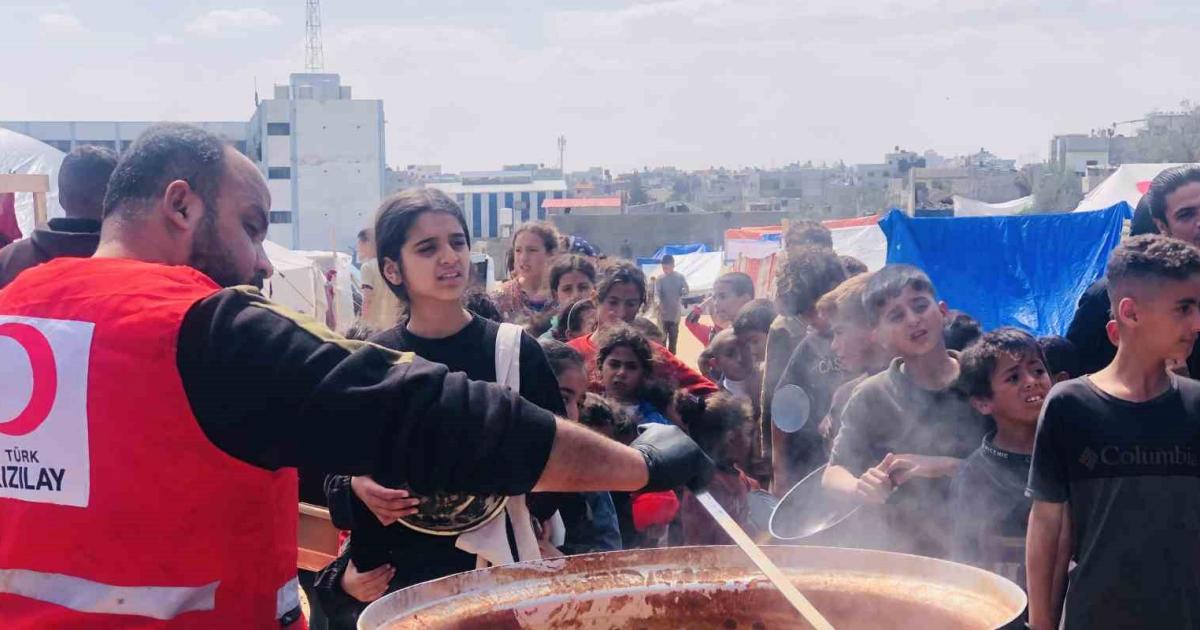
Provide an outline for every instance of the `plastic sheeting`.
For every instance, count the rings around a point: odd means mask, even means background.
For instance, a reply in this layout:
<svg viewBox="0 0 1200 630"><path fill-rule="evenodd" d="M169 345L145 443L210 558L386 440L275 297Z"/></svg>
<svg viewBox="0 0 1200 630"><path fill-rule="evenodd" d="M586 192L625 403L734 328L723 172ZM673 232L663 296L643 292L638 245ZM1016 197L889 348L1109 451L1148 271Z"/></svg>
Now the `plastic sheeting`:
<svg viewBox="0 0 1200 630"><path fill-rule="evenodd" d="M1102 275L1109 255L1119 242L1123 222L1133 214L1129 205L1123 202L1101 211L1027 216L914 219L894 210L879 222L888 242L887 263L909 263L926 271L948 307L964 311L979 320L986 331L1002 326L1017 326L1038 335L1063 334L1073 317L1079 297L1088 286Z"/></svg>
<svg viewBox="0 0 1200 630"><path fill-rule="evenodd" d="M1019 214L1034 207L1034 196L1030 195L1009 201L997 203L989 203L956 195L952 195L954 215L959 217L970 216L1006 216Z"/></svg>
<svg viewBox="0 0 1200 630"><path fill-rule="evenodd" d="M268 257L274 268L274 275L264 282L263 292L268 298L295 311L310 316L323 324L326 320L326 316L329 307L324 288L325 280L322 271L316 263L302 253L290 250L271 241L265 241L263 245Z"/></svg>
<svg viewBox="0 0 1200 630"><path fill-rule="evenodd" d="M672 245L668 245L661 248L655 252L651 258L655 260L661 260L662 257L669 254L677 257L683 255L695 253L703 253L708 252L707 246L702 243L690 243L692 244Z"/></svg>
<svg viewBox="0 0 1200 630"><path fill-rule="evenodd" d="M1074 211L1087 211L1107 208L1123 201L1134 207L1147 191L1151 180L1164 170L1185 164L1165 163L1154 163L1150 164L1123 164L1106 179L1086 194Z"/></svg>
<svg viewBox="0 0 1200 630"><path fill-rule="evenodd" d="M62 217L63 213L58 201L57 188L58 171L65 154L54 148L30 137L7 129L0 128L0 173L13 174L44 174L49 176L50 190L47 196L47 210L48 218ZM34 228L34 210L32 193L16 194L15 207L18 224L23 235L27 236L31 234Z"/></svg>
<svg viewBox="0 0 1200 630"><path fill-rule="evenodd" d="M835 250L838 254L852 256L864 262L870 270L875 270L885 265L887 249L886 239L877 226L878 215L856 218L825 221L821 223L830 229ZM753 259L765 259L780 252L782 245L782 226L777 226L729 229L725 233L725 255L728 262L735 262L742 257Z"/></svg>
<svg viewBox="0 0 1200 630"><path fill-rule="evenodd" d="M691 296L711 292L716 280L724 270L723 252L717 252L706 252L677 255L675 259L675 270L681 273L687 281ZM661 266L657 261L643 263L639 261L639 265L648 278L656 278L662 275Z"/></svg>

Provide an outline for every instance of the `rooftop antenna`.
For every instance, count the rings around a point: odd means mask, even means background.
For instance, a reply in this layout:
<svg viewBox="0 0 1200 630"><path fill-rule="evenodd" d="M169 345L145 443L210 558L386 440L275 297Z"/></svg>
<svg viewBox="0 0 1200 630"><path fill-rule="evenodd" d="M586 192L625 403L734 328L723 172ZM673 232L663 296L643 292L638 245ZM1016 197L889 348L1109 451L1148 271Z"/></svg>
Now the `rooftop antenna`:
<svg viewBox="0 0 1200 630"><path fill-rule="evenodd" d="M305 48L306 58L305 65L306 71L311 73L320 72L324 69L323 49L321 31L320 5L319 0L306 0L306 41Z"/></svg>
<svg viewBox="0 0 1200 630"><path fill-rule="evenodd" d="M558 166L560 171L565 175L564 166L564 158L566 143L565 135L560 135L557 139L557 143L559 155L559 162Z"/></svg>

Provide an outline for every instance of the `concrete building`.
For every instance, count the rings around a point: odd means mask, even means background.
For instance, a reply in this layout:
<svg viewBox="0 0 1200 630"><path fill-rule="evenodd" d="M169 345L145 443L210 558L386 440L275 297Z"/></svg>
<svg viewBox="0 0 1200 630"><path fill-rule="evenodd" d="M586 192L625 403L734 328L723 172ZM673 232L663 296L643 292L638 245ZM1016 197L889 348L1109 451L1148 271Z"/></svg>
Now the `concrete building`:
<svg viewBox="0 0 1200 630"><path fill-rule="evenodd" d="M520 169L513 167L509 170L477 172L464 172L457 181L426 181L426 186L436 188L455 198L466 214L472 239L506 238L515 226L525 221L545 219L547 215L543 203L548 199L562 199L566 197L567 185L560 170L552 169L540 169L533 165L519 165Z"/></svg>
<svg viewBox="0 0 1200 630"><path fill-rule="evenodd" d="M350 86L341 86L338 74L292 74L288 85L275 85L273 98L261 101L250 123L249 148L252 156L257 153L272 196L270 239L294 249L336 249L352 252L357 232L369 224L385 192L386 181L383 101L375 99L353 99Z"/></svg>
<svg viewBox="0 0 1200 630"><path fill-rule="evenodd" d="M350 87L341 85L338 74L292 74L288 84L274 86L273 98L260 101L249 121L192 122L227 138L239 150L258 163L267 181L272 197L268 238L291 249L352 251L357 232L369 223L386 189L383 101L352 98ZM66 152L84 143L121 151L154 122L86 122L6 121L0 126L32 137Z"/></svg>
<svg viewBox="0 0 1200 630"><path fill-rule="evenodd" d="M1068 170L1082 177L1086 175L1088 167L1110 167L1110 151L1112 138L1079 134L1055 135L1051 141L1049 162L1052 167Z"/></svg>
<svg viewBox="0 0 1200 630"><path fill-rule="evenodd" d="M553 216L561 214L612 215L619 215L624 213L624 206L622 198L618 197L583 197L561 198L549 198L542 202L542 206L547 216Z"/></svg>
<svg viewBox="0 0 1200 630"><path fill-rule="evenodd" d="M0 127L31 137L65 152L69 152L78 146L87 145L103 147L120 153L146 129L156 123L149 121L0 121ZM249 134L249 125L245 122L192 122L196 125L225 137L243 154L247 154L247 138Z"/></svg>

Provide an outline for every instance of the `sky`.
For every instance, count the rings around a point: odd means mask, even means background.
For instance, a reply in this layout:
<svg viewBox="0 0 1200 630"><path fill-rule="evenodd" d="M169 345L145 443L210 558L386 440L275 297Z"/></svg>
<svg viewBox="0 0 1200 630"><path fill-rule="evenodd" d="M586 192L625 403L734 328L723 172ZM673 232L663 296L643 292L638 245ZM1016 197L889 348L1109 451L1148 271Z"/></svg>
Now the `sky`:
<svg viewBox="0 0 1200 630"><path fill-rule="evenodd" d="M566 135L566 170L600 166L616 170L667 165L690 169L714 166L771 168L794 162L879 162L894 146L955 156L983 148L1023 163L1045 159L1052 134L1087 132L1200 98L1200 72L1195 72L1195 25L1200 22L1200 1L1183 0L588 0L530 2L522 0L325 0L322 7L325 71L338 72L357 97L384 99L388 165L441 164L448 171L493 169L510 163L557 163L556 137ZM253 112L255 84L263 97L304 65L304 1L34 1L0 0L0 53L7 59L0 95L0 120L247 120Z"/></svg>

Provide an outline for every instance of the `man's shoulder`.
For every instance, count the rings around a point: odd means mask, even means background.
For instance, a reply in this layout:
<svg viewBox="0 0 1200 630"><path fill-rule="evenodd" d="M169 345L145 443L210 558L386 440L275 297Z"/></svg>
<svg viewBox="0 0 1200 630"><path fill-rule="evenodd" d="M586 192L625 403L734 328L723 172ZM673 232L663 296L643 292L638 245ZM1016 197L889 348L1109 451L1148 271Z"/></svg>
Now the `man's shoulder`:
<svg viewBox="0 0 1200 630"><path fill-rule="evenodd" d="M39 263L36 250L31 238L26 238L11 243L0 250L0 288L12 281L22 271Z"/></svg>

